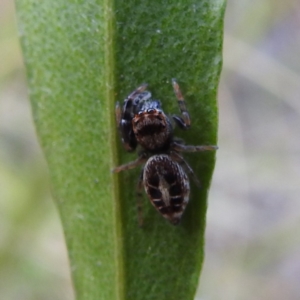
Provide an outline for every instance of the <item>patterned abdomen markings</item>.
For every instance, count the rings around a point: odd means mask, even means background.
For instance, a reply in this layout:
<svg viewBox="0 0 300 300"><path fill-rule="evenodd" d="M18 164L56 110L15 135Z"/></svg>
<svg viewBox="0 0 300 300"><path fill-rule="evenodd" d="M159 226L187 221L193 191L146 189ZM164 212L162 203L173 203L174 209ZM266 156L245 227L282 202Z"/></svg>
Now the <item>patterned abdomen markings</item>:
<svg viewBox="0 0 300 300"><path fill-rule="evenodd" d="M189 185L189 180L186 174L182 168L177 162L173 161L169 155L155 155L150 157L144 168L143 174L144 188L152 204L164 218L168 219L173 224L178 224L184 211L189 199L190 186Z"/></svg>

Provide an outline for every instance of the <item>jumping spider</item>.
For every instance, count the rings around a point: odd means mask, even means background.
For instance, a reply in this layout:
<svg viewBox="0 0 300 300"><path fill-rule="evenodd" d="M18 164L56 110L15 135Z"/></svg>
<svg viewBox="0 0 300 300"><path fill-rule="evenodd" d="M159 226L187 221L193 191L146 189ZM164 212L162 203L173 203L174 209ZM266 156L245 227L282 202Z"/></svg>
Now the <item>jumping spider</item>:
<svg viewBox="0 0 300 300"><path fill-rule="evenodd" d="M182 94L177 81L173 78L172 83L175 94L177 98L181 116L173 115L171 119L162 110L160 101L152 99L151 93L146 90L148 84L143 84L135 90L125 99L122 108L118 102L116 108L116 119L122 142L126 150L130 152L135 150L139 144L142 150L136 160L117 167L113 171L118 172L134 168L145 163L141 173L137 188L138 194L139 224L142 225L141 210L141 191L143 186L152 204L161 215L175 225L179 223L183 213L189 200L190 187L188 173L199 187L199 181L192 169L179 153L182 152L194 152L211 150L215 150L219 147L210 145L200 146L184 145L182 141L173 137L173 131L174 123L178 125L181 129L188 129L191 123Z"/></svg>

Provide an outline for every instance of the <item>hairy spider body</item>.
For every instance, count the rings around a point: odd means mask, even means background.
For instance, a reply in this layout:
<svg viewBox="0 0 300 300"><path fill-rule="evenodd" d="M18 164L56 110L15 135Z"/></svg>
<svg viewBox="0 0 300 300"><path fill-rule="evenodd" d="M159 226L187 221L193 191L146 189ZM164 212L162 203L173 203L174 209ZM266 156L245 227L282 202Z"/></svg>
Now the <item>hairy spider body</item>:
<svg viewBox="0 0 300 300"><path fill-rule="evenodd" d="M179 152L196 152L201 151L216 150L218 146L199 146L185 145L173 137L173 125L170 119L162 110L160 101L152 99L151 93L146 90L148 84L143 84L134 91L125 99L122 108L118 102L116 108L116 118L120 135L125 149L130 152L135 150L138 146L142 147L136 160L117 167L113 171L118 172L134 168L144 163L145 165L142 170L138 186L138 203L139 213L141 210L140 200L142 187L143 187L151 203L161 215L175 225L179 223L183 213L189 200L190 186L187 172L194 180L199 187L200 183L192 169L183 158ZM190 118L186 108L185 103L178 84L174 78L172 83L181 113L181 116L172 116L173 122L182 129L187 129L190 125ZM142 224L141 214L139 214L139 223Z"/></svg>
<svg viewBox="0 0 300 300"><path fill-rule="evenodd" d="M157 109L149 109L145 110L142 110L133 118L132 123L134 133L138 143L145 149L154 153L157 153L164 150L167 150L170 144L172 137L172 126L169 120L165 114L161 110Z"/></svg>
<svg viewBox="0 0 300 300"><path fill-rule="evenodd" d="M144 167L143 172L143 183L145 191L151 201L152 204L161 215L175 225L179 223L183 212L189 200L190 187L188 178L182 167L176 162L174 162L170 156L162 154L163 155L154 155L149 158Z"/></svg>

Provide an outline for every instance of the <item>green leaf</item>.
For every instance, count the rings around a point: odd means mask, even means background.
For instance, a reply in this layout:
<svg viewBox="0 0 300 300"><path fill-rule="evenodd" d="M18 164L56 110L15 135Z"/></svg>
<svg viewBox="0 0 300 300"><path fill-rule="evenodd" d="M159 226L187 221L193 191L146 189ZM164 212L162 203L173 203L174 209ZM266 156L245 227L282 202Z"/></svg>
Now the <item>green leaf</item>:
<svg viewBox="0 0 300 300"><path fill-rule="evenodd" d="M190 202L180 225L174 226L165 221L154 209L145 196L144 207L144 227L139 229L137 219L135 189L139 170L134 170L112 175L111 170L114 166L136 159L136 154L126 154L117 135L114 113L115 102L123 99L141 83L147 82L155 98L162 100L165 113L179 113L170 78L177 78L187 102L192 121L191 130L183 132L176 131L177 135L185 139L187 144L216 144L217 128L216 92L221 66L222 35L225 0L133 1L105 1L97 0L77 1L57 0L51 1L17 0L18 16L33 112L37 130L49 167L53 193L61 218L68 248L72 274L77 299L131 299L177 299L193 299L202 265L207 191L214 166L215 153L194 153L185 156L202 182L202 190L197 189L193 184Z"/></svg>

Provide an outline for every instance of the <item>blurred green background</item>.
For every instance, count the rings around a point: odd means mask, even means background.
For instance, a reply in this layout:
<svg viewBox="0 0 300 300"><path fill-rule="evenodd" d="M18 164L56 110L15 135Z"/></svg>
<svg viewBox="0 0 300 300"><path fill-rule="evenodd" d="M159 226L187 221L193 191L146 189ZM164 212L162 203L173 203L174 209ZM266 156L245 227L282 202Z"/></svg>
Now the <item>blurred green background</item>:
<svg viewBox="0 0 300 300"><path fill-rule="evenodd" d="M246 300L251 299L300 300L300 236L298 232L300 224L300 62L300 2L296 0L277 1L271 0L240 0L228 2L225 23L224 64L219 91L220 118L217 163L210 194L207 222L205 263L196 300ZM46 165L35 134L27 93L25 73L18 37L14 4L11 0L0 0L0 299L43 299L70 300L74 299L68 266L66 250L59 218L51 198Z"/></svg>

